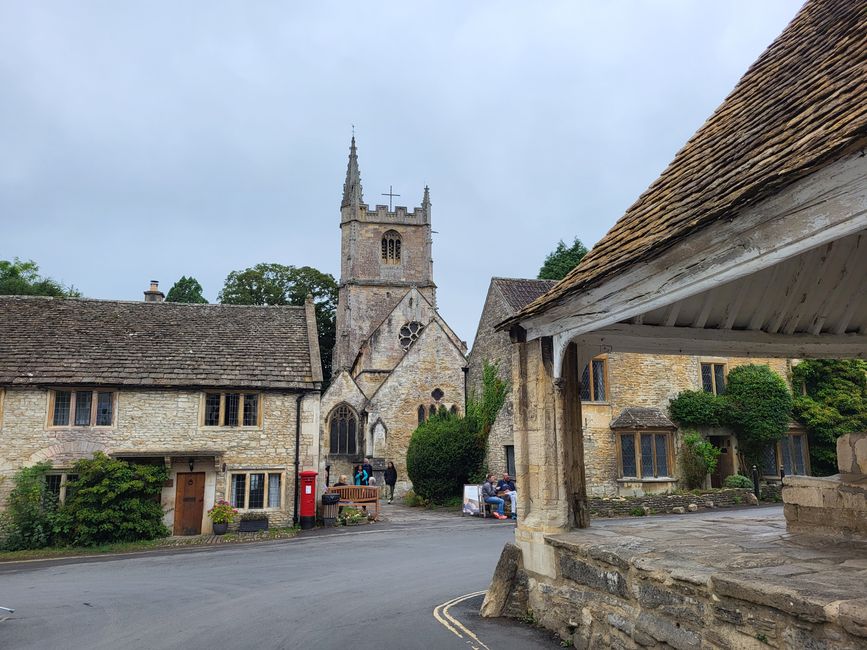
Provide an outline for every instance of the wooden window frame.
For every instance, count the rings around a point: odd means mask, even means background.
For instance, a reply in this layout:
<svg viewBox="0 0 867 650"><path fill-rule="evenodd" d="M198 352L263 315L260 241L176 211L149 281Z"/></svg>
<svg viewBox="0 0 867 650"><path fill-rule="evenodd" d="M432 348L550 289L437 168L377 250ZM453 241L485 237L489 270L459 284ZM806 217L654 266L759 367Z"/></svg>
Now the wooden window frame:
<svg viewBox="0 0 867 650"><path fill-rule="evenodd" d="M286 486L286 468L250 468L246 469L227 470L225 494L227 501L231 502L234 497L232 486L232 478L236 475L245 475L245 493L243 506L236 505L232 507L242 512L255 512L266 511L273 512L282 511L287 500L285 496ZM250 490L250 474L264 474L264 492L262 508L249 508ZM271 475L280 475L280 490L279 494L280 502L276 507L267 505L268 503Z"/></svg>
<svg viewBox="0 0 867 650"><path fill-rule="evenodd" d="M48 402L46 422L46 428L55 430L78 429L97 429L106 430L116 427L117 420L118 392L117 388L98 388L94 389L77 387L57 387L48 390ZM75 425L75 407L78 392L92 392L91 402L90 425ZM69 420L67 424L54 425L54 415L56 392L70 392ZM112 393L112 413L111 424L105 425L96 425L99 393Z"/></svg>
<svg viewBox="0 0 867 650"><path fill-rule="evenodd" d="M644 429L640 430L615 430L616 453L618 476L618 480L629 481L657 481L676 480L672 472L674 465L674 432L667 429ZM640 434L665 435L667 439L666 450L667 467L670 472L663 476L655 476L645 477L641 475L642 467L642 460L640 440ZM629 434L635 438L634 444L637 476L624 476L621 437ZM657 466L656 455L656 448L655 443L653 447L654 459L654 470Z"/></svg>
<svg viewBox="0 0 867 650"><path fill-rule="evenodd" d="M713 395L718 396L725 393L725 389L727 382L727 363L723 361L709 360L701 360L699 366L699 379L700 389ZM711 377L712 391L705 391L703 376L702 374L704 366L711 366L711 371L710 375ZM720 365L722 368L724 386L721 394L717 386L715 367Z"/></svg>
<svg viewBox="0 0 867 650"><path fill-rule="evenodd" d="M804 471L803 476L812 476L812 471L810 457L809 439L808 432L804 431L786 432L783 438L774 443L774 447L776 458L776 464L773 474L762 474L763 478L772 478L779 479L779 473L780 467L783 462L783 445L789 445L789 457L794 461L793 453L795 448L790 439L799 435L802 439L802 448ZM791 475L802 476L798 474L791 474L787 472L787 476Z"/></svg>
<svg viewBox="0 0 867 650"><path fill-rule="evenodd" d="M210 430L220 428L234 430L254 430L261 429L263 425L263 417L264 393L257 391L246 391L240 390L212 391L204 391L201 396L200 405L199 426ZM238 425L225 424L226 404L226 395L235 394L240 395L238 409ZM257 399L257 421L255 425L244 425L244 400L247 395L255 395ZM220 395L220 405L217 425L206 424L207 395Z"/></svg>
<svg viewBox="0 0 867 650"><path fill-rule="evenodd" d="M610 402L610 387L608 361L608 356L606 354L594 357L588 362L590 383L590 393L591 399L587 400L581 400L583 404L605 404ZM594 374L592 368L593 361L601 361L603 364L603 380L605 384L605 398L601 400L596 400L596 394L597 390L594 379ZM581 377L583 377L583 367L581 370ZM583 393L583 383L581 389Z"/></svg>

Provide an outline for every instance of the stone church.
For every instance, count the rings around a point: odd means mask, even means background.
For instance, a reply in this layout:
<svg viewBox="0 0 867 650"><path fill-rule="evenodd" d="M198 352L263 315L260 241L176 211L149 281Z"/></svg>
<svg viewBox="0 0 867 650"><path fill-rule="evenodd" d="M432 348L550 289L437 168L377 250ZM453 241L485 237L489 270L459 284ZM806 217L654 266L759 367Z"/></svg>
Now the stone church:
<svg viewBox="0 0 867 650"><path fill-rule="evenodd" d="M341 204L341 271L336 319L336 340L332 359L333 375L331 384L322 397L320 478L334 484L342 473L351 476L352 466L369 456L380 484L386 461L393 460L398 472L397 494L412 488L406 470L406 453L411 434L422 421L441 408L462 414L465 404L466 346L437 312L436 291L433 275L430 189L425 187L421 206L408 211L407 207L377 205L373 210L364 202L355 140L353 136Z"/></svg>

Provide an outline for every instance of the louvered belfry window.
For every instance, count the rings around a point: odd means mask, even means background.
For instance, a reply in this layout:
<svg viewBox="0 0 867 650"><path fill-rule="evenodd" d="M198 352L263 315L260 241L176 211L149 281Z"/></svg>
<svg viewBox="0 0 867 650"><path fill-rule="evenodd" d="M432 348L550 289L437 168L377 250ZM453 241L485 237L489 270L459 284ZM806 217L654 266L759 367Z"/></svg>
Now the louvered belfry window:
<svg viewBox="0 0 867 650"><path fill-rule="evenodd" d="M381 242L381 259L382 263L395 265L400 264L401 258L401 238L399 232L392 230L388 230L383 236Z"/></svg>

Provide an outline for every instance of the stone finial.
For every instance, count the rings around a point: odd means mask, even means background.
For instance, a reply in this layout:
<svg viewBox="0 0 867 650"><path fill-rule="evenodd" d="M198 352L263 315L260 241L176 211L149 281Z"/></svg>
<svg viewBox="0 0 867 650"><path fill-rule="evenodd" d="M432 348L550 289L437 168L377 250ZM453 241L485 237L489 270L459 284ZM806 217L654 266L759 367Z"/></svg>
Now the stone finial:
<svg viewBox="0 0 867 650"><path fill-rule="evenodd" d="M341 207L358 206L363 203L363 199L362 188L358 163L356 143L354 134L351 140L351 145L346 177L344 185L343 196Z"/></svg>

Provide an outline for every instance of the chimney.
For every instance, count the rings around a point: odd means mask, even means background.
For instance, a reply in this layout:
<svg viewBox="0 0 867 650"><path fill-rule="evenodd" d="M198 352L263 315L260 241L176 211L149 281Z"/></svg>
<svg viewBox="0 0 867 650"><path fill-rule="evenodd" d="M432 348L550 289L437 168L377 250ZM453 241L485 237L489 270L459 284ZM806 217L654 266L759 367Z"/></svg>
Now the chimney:
<svg viewBox="0 0 867 650"><path fill-rule="evenodd" d="M163 302L166 296L158 289L158 280L151 280L150 285L150 289L144 292L144 302L152 302L156 303Z"/></svg>

